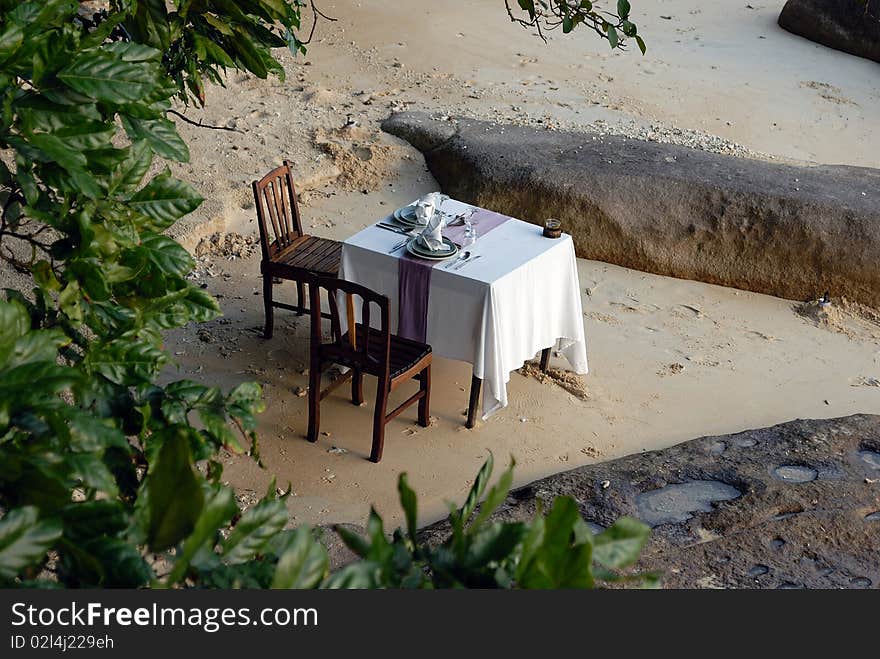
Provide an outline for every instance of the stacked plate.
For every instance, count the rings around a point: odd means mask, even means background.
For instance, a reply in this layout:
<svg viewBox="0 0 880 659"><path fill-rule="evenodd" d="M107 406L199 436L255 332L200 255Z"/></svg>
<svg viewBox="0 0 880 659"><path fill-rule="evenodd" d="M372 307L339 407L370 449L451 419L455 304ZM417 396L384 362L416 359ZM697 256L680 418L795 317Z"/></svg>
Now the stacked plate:
<svg viewBox="0 0 880 659"><path fill-rule="evenodd" d="M450 239L443 237L444 249L431 251L423 242L421 236L416 236L407 243L407 251L411 254L419 258L430 260L444 260L453 257L458 253L459 249Z"/></svg>
<svg viewBox="0 0 880 659"><path fill-rule="evenodd" d="M416 207L411 205L395 210L393 216L396 221L405 226L411 228L416 228L425 226L425 223L420 223L416 215Z"/></svg>

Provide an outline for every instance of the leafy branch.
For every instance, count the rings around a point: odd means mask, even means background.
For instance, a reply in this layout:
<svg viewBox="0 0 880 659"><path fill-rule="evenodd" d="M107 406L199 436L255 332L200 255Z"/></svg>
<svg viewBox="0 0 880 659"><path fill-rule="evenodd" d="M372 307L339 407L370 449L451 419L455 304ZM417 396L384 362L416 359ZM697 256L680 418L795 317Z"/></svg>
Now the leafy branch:
<svg viewBox="0 0 880 659"><path fill-rule="evenodd" d="M629 20L631 7L628 0L617 0L617 13L597 10L591 0L516 0L520 11L516 13L509 0L504 0L509 20L527 28L534 28L541 39L547 41L545 33L560 28L566 34L581 26L591 30L598 36L608 42L611 48L625 50L627 37L634 39L643 55L646 51L645 42L637 32L637 26Z"/></svg>

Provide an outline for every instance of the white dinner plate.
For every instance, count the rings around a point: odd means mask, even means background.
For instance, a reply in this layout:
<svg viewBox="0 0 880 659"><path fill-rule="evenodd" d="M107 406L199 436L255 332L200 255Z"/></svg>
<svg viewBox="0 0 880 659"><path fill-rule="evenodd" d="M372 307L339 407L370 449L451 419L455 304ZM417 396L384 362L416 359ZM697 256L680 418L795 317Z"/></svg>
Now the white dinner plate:
<svg viewBox="0 0 880 659"><path fill-rule="evenodd" d="M417 241L419 240L420 236L416 236L407 243L407 251L414 256L428 260L445 260L453 257L458 254L459 248L449 239L444 236L443 241L449 248L449 250L439 254L419 245Z"/></svg>

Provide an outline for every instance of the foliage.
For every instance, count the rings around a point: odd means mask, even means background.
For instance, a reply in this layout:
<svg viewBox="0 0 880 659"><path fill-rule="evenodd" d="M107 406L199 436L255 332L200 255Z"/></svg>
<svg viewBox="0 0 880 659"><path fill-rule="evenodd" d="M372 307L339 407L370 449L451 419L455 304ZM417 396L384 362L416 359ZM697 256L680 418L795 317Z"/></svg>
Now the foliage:
<svg viewBox="0 0 880 659"><path fill-rule="evenodd" d="M617 0L616 13L601 10L596 6L601 4L601 0L594 3L589 0L516 0L520 11L516 13L509 0L504 0L510 20L530 28L535 28L541 38L546 40L544 32L561 28L564 33L570 33L579 26L592 30L601 38L607 40L612 49L626 49L627 38L633 38L643 56L647 50L643 38L638 33L637 27L630 19L631 6L629 0Z"/></svg>
<svg viewBox="0 0 880 659"><path fill-rule="evenodd" d="M437 545L421 541L416 528L417 500L404 474L400 475L398 489L406 520L406 530L396 529L390 541L385 535L382 520L374 510L370 513L366 537L361 537L342 527L336 529L346 545L362 559L333 574L324 586L332 588L512 588L537 589L570 588L594 588L598 582L607 583L634 579L648 585L656 584L656 578L650 574L621 575L618 571L630 567L637 559L651 532L647 526L630 518L623 518L596 536L580 515L575 499L568 497L557 497L545 517L540 511L532 521L493 521L492 516L508 496L512 480L513 461L493 487L486 491L494 467L491 455L478 474L465 502L460 508L450 506L448 539ZM485 493L485 501L476 508Z"/></svg>
<svg viewBox="0 0 880 659"><path fill-rule="evenodd" d="M154 580L177 583L207 545L213 548L219 529L240 514L231 490L218 484L223 467L216 457L221 447L242 452L241 433L253 440L254 416L262 408L259 386L246 382L228 393L186 379L159 386L155 381L170 359L161 346L163 331L218 316L217 302L186 280L193 264L188 252L162 232L203 201L194 189L165 170L149 178L156 157L185 162L190 154L169 117L173 98L204 100L204 78L219 81L224 66L246 69L259 76L281 71L269 48L287 43L303 47L291 34L299 25L299 4L270 0L243 2L179 0L169 12L163 0L116 0L107 11L90 14L70 0L28 1L0 0L0 184L0 247L5 262L32 275L35 286L29 294L8 289L0 303L0 510L0 582L45 577L64 586L139 586ZM234 533L220 547L225 563L235 564L263 549L267 530L282 528L277 518L249 531L255 513L279 510L279 502L265 501L257 511L242 515Z"/></svg>
<svg viewBox="0 0 880 659"><path fill-rule="evenodd" d="M111 0L103 11L89 9L94 3L71 0L0 0L0 260L33 278L31 292L7 289L0 299L0 586L173 586L177 585L309 587L324 583L328 558L309 528L286 530L287 508L273 487L257 505L242 514L231 489L221 484L220 450L256 452L255 415L263 408L259 386L245 382L228 393L187 379L158 385L159 373L173 362L163 348L163 332L219 315L216 301L187 280L193 260L165 231L203 201L197 191L165 169L150 177L156 158L186 162L190 153L169 117L173 101L204 103L205 80L221 83L225 68L243 69L261 77L283 72L270 50L280 44L302 52L309 39L298 39L303 3L295 0ZM482 511L468 523L489 474L481 472L481 483L457 517L453 546L436 551L414 545L415 499L402 480L410 531L387 546L413 570L429 569L433 585L562 583L567 577L545 567L547 536L569 527L581 539L564 544L581 559L598 554L571 516L570 503L530 526L489 524ZM379 564L388 578L375 584L394 585L398 577L379 538L382 520L372 516L367 565ZM358 584L354 567L332 582Z"/></svg>

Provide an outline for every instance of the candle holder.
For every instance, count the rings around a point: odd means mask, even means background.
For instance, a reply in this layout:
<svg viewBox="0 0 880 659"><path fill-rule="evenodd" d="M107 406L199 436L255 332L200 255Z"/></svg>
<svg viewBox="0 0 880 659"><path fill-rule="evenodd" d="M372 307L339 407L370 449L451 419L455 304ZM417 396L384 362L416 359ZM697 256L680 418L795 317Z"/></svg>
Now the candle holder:
<svg viewBox="0 0 880 659"><path fill-rule="evenodd" d="M550 238L558 238L562 236L561 221L557 219L547 218L544 223L543 236Z"/></svg>

